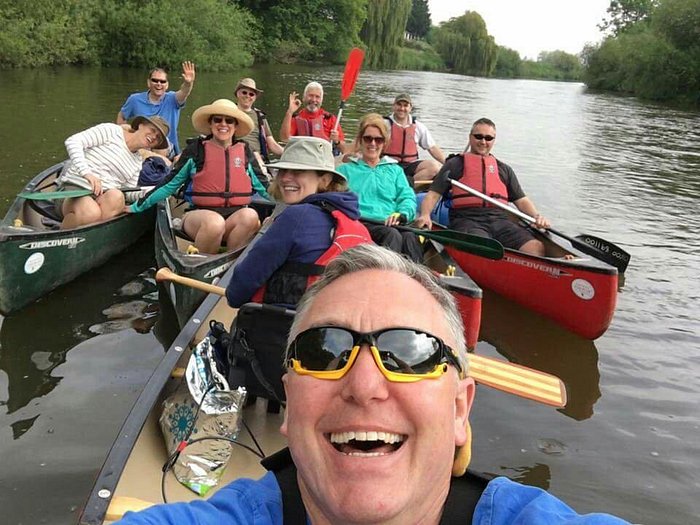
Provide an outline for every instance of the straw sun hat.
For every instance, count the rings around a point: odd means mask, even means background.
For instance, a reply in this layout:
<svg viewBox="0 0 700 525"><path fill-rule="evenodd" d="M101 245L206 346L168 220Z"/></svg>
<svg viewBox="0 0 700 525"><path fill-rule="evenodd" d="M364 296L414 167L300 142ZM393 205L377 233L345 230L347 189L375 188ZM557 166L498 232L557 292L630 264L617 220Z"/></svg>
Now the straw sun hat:
<svg viewBox="0 0 700 525"><path fill-rule="evenodd" d="M274 168L282 170L297 170L302 171L309 170L313 170L331 173L336 180L347 181L346 177L335 169L335 165L331 143L321 138L306 136L292 136L285 147L281 157L278 161L266 164L267 168Z"/></svg>
<svg viewBox="0 0 700 525"><path fill-rule="evenodd" d="M193 126L197 132L207 135L211 133L209 118L214 115L219 115L233 117L238 121L234 134L237 138L245 136L254 128L254 124L251 118L238 108L236 104L230 100L226 99L218 99L210 104L201 107L195 110L192 116L192 120Z"/></svg>

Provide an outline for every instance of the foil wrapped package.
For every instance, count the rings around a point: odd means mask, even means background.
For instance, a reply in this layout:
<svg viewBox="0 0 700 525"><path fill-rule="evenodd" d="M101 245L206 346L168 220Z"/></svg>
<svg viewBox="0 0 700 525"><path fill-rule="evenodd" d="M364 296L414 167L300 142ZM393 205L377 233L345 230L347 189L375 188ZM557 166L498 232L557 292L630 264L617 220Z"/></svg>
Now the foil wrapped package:
<svg viewBox="0 0 700 525"><path fill-rule="evenodd" d="M214 355L214 347L207 336L193 351L188 364L184 380L173 393L164 401L160 424L169 455L175 452L182 441L203 438L228 438L224 439L208 439L191 444L184 448L173 466L173 471L178 481L203 497L213 487L217 485L229 460L233 445L226 439L234 439L238 435L240 420L246 397L245 388L230 389L225 378L218 369ZM201 402L201 410L196 411Z"/></svg>

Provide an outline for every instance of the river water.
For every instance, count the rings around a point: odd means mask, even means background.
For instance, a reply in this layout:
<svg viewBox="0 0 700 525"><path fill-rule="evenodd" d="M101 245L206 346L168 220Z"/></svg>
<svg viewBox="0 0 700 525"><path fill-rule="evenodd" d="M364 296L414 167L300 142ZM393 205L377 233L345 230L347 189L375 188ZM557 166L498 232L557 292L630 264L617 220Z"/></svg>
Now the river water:
<svg viewBox="0 0 700 525"><path fill-rule="evenodd" d="M344 119L346 132L354 133L359 116L369 111L388 112L395 93L406 91L413 96L415 111L445 150L459 152L466 143L469 122L486 115L498 124L498 138L493 153L513 166L526 192L557 228L571 234L588 232L618 243L633 255L610 330L595 342L585 341L493 294L485 293L481 339L477 351L557 373L567 384L570 401L565 409L556 410L481 387L471 421L474 431L473 468L545 487L581 511L604 510L641 524L696 523L700 514L700 439L700 343L698 314L700 255L700 115L610 95L587 93L583 85L537 81L483 79L445 74L410 72L362 72ZM171 311L159 299L153 276L152 239L145 239L112 262L5 319L0 324L0 506L3 524L73 523L121 422L176 331ZM36 172L64 158L63 140L72 133L100 122L113 120L127 94L142 89L146 74L134 70L68 68L30 71L2 71L0 79L0 144L0 211L4 213L15 195ZM281 121L290 89L300 91L308 80L317 79L326 86L326 108L337 107L341 69L288 67L260 67L226 74L200 73L182 116L179 131L181 141L194 133L189 119L194 108L220 97L230 97L237 78L253 75L265 93L259 100L275 129ZM171 89L180 85L173 74Z"/></svg>

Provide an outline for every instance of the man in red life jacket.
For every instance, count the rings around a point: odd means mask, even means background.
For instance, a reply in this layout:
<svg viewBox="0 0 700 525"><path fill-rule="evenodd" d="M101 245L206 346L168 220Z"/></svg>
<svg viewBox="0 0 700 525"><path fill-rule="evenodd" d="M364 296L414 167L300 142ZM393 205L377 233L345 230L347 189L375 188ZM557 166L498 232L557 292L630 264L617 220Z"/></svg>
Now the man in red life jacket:
<svg viewBox="0 0 700 525"><path fill-rule="evenodd" d="M393 107L393 113L385 118L390 137L384 153L394 158L399 162L412 186L414 181L422 181L433 180L445 161L445 155L435 141L427 128L423 123L416 120L411 114L413 108L410 96L406 94L401 94L395 97ZM419 160L418 150L419 146L430 153L433 159Z"/></svg>
<svg viewBox="0 0 700 525"><path fill-rule="evenodd" d="M322 108L323 96L323 86L317 82L310 82L305 88L303 94L303 104L296 91L289 94L289 105L282 122L280 130L280 139L287 142L291 136L315 136L329 141L343 153L347 153L350 149L345 143L344 135L340 125L335 129L337 117Z"/></svg>
<svg viewBox="0 0 700 525"><path fill-rule="evenodd" d="M451 228L468 233L496 239L506 247L541 256L546 255L543 243L535 238L528 230L511 220L507 212L451 185L449 179L457 180L493 198L506 203L512 203L521 211L535 218L537 228L545 228L550 226L549 221L537 212L535 205L524 193L512 168L494 157L490 153L496 139L496 125L488 118L482 118L473 123L469 138L469 149L462 154L450 156L436 177L421 205L420 213L415 222L416 226L430 228L432 224L430 214L438 200L452 190L452 206L449 213Z"/></svg>

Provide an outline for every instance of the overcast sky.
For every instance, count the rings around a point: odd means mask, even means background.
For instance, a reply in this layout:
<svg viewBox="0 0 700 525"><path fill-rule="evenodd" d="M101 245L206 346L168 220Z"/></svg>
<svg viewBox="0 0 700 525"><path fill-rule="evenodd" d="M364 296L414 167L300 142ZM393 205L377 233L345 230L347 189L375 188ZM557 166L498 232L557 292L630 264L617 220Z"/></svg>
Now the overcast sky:
<svg viewBox="0 0 700 525"><path fill-rule="evenodd" d="M595 43L602 39L597 26L603 18L611 0L483 0L478 2L474 0L429 0L431 18L433 25L461 15L468 10L478 12L485 21L488 32L495 38L497 44L514 49L520 53L521 57L535 59L541 51L563 50L573 54L578 54L587 42Z"/></svg>

